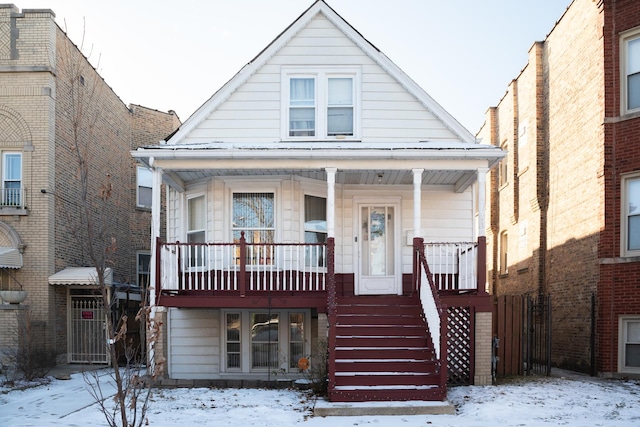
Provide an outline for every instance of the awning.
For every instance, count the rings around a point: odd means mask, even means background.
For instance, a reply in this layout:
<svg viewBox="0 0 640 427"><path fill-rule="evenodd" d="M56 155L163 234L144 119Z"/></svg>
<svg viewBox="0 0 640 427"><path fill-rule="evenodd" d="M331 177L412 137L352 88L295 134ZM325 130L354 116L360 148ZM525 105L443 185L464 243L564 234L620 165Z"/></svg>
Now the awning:
<svg viewBox="0 0 640 427"><path fill-rule="evenodd" d="M18 269L23 266L23 262L22 255L17 248L7 247L0 247L0 268L11 268Z"/></svg>
<svg viewBox="0 0 640 427"><path fill-rule="evenodd" d="M49 277L49 285L98 285L97 272L95 267L70 267L56 273ZM105 268L105 285L111 285L113 280L112 268Z"/></svg>

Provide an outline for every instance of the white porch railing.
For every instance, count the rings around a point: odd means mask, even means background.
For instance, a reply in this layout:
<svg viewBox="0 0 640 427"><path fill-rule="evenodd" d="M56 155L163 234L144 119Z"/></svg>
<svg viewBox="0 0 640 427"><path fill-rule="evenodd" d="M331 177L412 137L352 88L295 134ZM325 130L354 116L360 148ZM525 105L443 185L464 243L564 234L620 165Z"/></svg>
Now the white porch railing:
<svg viewBox="0 0 640 427"><path fill-rule="evenodd" d="M326 290L326 272L327 248L326 244L282 244L246 243L242 241L238 243L162 243L159 250L161 286L161 291L240 291L241 295L246 291L285 291L298 292Z"/></svg>
<svg viewBox="0 0 640 427"><path fill-rule="evenodd" d="M424 243L425 256L436 287L439 291L458 290L473 290L477 289L477 267L478 247L477 242L445 242L443 243Z"/></svg>

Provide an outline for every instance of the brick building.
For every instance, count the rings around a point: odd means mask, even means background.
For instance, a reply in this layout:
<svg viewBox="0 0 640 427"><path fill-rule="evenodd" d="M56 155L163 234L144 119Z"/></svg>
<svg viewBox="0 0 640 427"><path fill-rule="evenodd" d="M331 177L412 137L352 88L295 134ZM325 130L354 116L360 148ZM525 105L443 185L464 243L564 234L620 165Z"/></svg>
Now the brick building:
<svg viewBox="0 0 640 427"><path fill-rule="evenodd" d="M478 134L485 142L505 148L509 153L488 181L488 288L494 295L546 294L551 296L553 309L552 362L556 366L608 376L639 374L640 370L640 213L640 9L640 3L632 0L574 0L543 42L535 42L530 49L528 63L510 84L498 105L488 110L485 123Z"/></svg>
<svg viewBox="0 0 640 427"><path fill-rule="evenodd" d="M78 157L90 164L88 179L89 195L96 195L104 185L110 185L111 197L91 215L96 224L105 225L105 239L114 238L117 248L108 258L113 284L136 284L148 271L150 236L150 184L144 170L139 170L129 154L132 149L156 142L172 132L180 123L174 112L165 113L134 105L127 107L90 64L88 60L55 22L55 14L50 10L21 10L10 4L0 6L0 172L2 178L0 208L0 289L21 287L28 292L26 300L20 305L0 304L0 347L9 345L11 331L16 325L16 313L29 311L33 330L63 361L102 360L84 355L74 356L73 301L80 301L89 294L91 277L80 277L88 270L71 270L70 267L94 267L87 254L85 218L80 195ZM89 320L98 319L87 307L78 319Z"/></svg>

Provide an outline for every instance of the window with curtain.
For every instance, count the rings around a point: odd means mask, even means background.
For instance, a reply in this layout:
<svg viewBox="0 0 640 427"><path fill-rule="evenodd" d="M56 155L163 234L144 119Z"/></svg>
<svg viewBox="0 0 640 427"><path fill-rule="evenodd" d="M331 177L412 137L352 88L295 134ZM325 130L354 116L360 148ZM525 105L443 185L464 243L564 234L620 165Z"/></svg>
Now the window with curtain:
<svg viewBox="0 0 640 427"><path fill-rule="evenodd" d="M241 313L226 313L226 363L227 369L237 369L241 368Z"/></svg>
<svg viewBox="0 0 640 427"><path fill-rule="evenodd" d="M267 368L271 369L276 368L280 365L278 356L279 342L279 314L255 313L251 313L251 363L252 369L256 369Z"/></svg>
<svg viewBox="0 0 640 427"><path fill-rule="evenodd" d="M341 77L339 78L329 78L327 85L328 89L327 104L327 134L331 136L340 135L353 135L354 116L353 112L354 108L353 101L353 78L347 77Z"/></svg>
<svg viewBox="0 0 640 427"><path fill-rule="evenodd" d="M3 194L2 203L6 206L22 206L22 153L3 153Z"/></svg>
<svg viewBox="0 0 640 427"><path fill-rule="evenodd" d="M137 168L137 206L144 208L151 208L152 202L152 174L151 170L145 167L139 166Z"/></svg>
<svg viewBox="0 0 640 427"><path fill-rule="evenodd" d="M244 232L246 243L250 244L255 243L275 243L274 193L233 193L232 229L233 239L234 243L239 243L242 233ZM250 265L261 264L273 264L274 250L273 246L253 245L248 245L245 262Z"/></svg>
<svg viewBox="0 0 640 427"><path fill-rule="evenodd" d="M316 123L315 118L316 113L315 78L290 78L290 85L289 125L289 136L316 136L315 127Z"/></svg>
<svg viewBox="0 0 640 427"><path fill-rule="evenodd" d="M284 113L282 118L283 138L292 138L312 140L356 138L358 117L360 69L356 67L339 67L324 67L317 68L309 67L283 67L282 86L282 109Z"/></svg>
<svg viewBox="0 0 640 427"><path fill-rule="evenodd" d="M640 107L640 36L633 38L627 39L625 44L626 52L626 96L627 101L626 110L634 110Z"/></svg>

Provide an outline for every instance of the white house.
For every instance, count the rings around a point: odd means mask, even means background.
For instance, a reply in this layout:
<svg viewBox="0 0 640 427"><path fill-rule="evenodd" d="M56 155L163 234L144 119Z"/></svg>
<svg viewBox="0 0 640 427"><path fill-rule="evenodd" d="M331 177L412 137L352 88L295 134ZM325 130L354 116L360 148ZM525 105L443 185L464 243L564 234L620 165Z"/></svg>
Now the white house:
<svg viewBox="0 0 640 427"><path fill-rule="evenodd" d="M295 377L310 357L311 366L322 358L323 341L328 345L329 398L335 401L398 400L444 400L447 380L474 383L490 383L491 305L484 289L484 183L487 172L505 155L500 148L481 144L423 90L322 0L317 1L192 115L174 134L157 145L140 148L132 155L153 171L153 215L152 296L157 318L164 320L166 348L155 353L167 359L167 377L177 379L267 379L276 371ZM160 206L160 183L166 183L166 206ZM443 339L452 327L462 339ZM160 209L166 209L166 224L160 224ZM159 240L163 226L167 241Z"/></svg>

